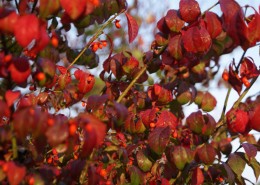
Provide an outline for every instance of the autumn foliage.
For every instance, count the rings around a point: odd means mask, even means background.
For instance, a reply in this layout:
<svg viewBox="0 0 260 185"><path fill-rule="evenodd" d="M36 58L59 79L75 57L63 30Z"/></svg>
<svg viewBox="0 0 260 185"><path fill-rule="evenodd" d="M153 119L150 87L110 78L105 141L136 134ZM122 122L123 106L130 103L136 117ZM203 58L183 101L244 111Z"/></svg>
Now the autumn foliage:
<svg viewBox="0 0 260 185"><path fill-rule="evenodd" d="M136 40L140 24L128 8L126 0L3 0L0 5L0 180L4 184L87 184L91 185L130 184L134 185L143 184L157 185L180 184L243 184L247 182L256 183L260 174L260 166L255 157L260 149L259 141L252 133L260 132L260 96L249 97L242 103L243 98L257 79L260 73L259 64L251 57L246 55L247 50L258 45L260 41L260 12L249 5L242 8L235 0L220 0L212 7L219 6L222 11L220 15L210 9L202 13L197 0L180 0L179 10L169 9L157 23L157 32L151 45L151 49L138 56L128 50L116 52L114 41L126 26L129 44ZM221 82L228 90L225 102L222 113L217 116L210 113L216 107L217 99L208 91L202 91L216 78L216 74L223 74ZM220 56L229 53L239 46L243 49L240 61L226 61L227 70L220 70ZM73 34L85 37L83 45L78 44L79 48L75 49L68 40L66 33L75 28ZM103 62L100 74L89 73L90 69L97 69L99 62L98 52L102 50L107 51L107 57ZM239 97L230 110L226 110L229 94L232 89L238 93ZM241 175L246 165L253 169L255 179L249 179ZM197 105L197 111L184 115L184 106L187 110L191 104ZM239 146L234 147L231 142L235 139L239 139ZM253 14L247 16L246 9L253 9ZM151 74L157 74L157 80L151 80ZM65 113L66 109L74 112L75 116Z"/></svg>

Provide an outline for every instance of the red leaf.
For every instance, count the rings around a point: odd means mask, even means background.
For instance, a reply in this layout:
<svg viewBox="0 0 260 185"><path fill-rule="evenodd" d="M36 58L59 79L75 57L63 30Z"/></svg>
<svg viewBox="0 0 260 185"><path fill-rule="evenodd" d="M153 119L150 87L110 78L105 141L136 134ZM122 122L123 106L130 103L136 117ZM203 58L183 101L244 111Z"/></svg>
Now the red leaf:
<svg viewBox="0 0 260 185"><path fill-rule="evenodd" d="M182 57L182 37L179 33L179 35L177 35L173 37L169 40L168 49L168 51L172 57L173 57L177 60L180 60Z"/></svg>
<svg viewBox="0 0 260 185"><path fill-rule="evenodd" d="M56 65L57 68L61 74L66 74L67 72L67 68L63 66ZM75 75L76 78L75 72L76 73L80 72L78 71L79 70L75 71L74 75ZM77 79L79 79L78 77Z"/></svg>
<svg viewBox="0 0 260 185"><path fill-rule="evenodd" d="M128 27L129 43L131 43L136 37L138 33L139 27L136 21L130 14L126 13L125 14L127 18Z"/></svg>
<svg viewBox="0 0 260 185"><path fill-rule="evenodd" d="M245 29L243 33L246 37L249 42L249 44L250 46L255 45L256 42L260 41L260 15L259 13L255 11L255 14L249 18L252 20L249 22L247 27ZM260 12L260 7L259 10Z"/></svg>
<svg viewBox="0 0 260 185"><path fill-rule="evenodd" d="M169 141L171 133L171 128L168 126L164 127L157 127L151 132L150 133L148 139L148 143L152 150L159 155L163 153Z"/></svg>
<svg viewBox="0 0 260 185"><path fill-rule="evenodd" d="M26 81L31 72L30 66L28 60L26 58L22 57L23 58L17 58L13 59L13 60L8 69L11 74L11 77L14 82L18 84L20 84Z"/></svg>
<svg viewBox="0 0 260 185"><path fill-rule="evenodd" d="M194 185L199 185L203 184L204 180L204 176L202 170L198 167L195 169L194 170L192 176L192 180L191 184Z"/></svg>
<svg viewBox="0 0 260 185"><path fill-rule="evenodd" d="M5 94L5 97L8 107L12 106L15 101L20 97L21 93L20 91L15 91L7 90Z"/></svg>
<svg viewBox="0 0 260 185"><path fill-rule="evenodd" d="M28 51L34 54L36 54L45 48L49 43L50 39L48 33L46 31L47 27L47 23L43 21L40 22L39 33L39 38L36 40L35 45Z"/></svg>
<svg viewBox="0 0 260 185"><path fill-rule="evenodd" d="M205 53L210 49L212 42L210 35L207 30L203 27L199 28L198 26L195 26L190 28L186 31L184 31L182 32L182 36L184 47L188 52L199 53L197 52Z"/></svg>
<svg viewBox="0 0 260 185"><path fill-rule="evenodd" d="M237 2L233 0L219 0L220 6L223 13L223 27L228 34L233 40L235 45L239 45L243 39L240 37L243 35L239 34L239 30L243 30L246 25L245 25L243 12L241 8Z"/></svg>
<svg viewBox="0 0 260 185"><path fill-rule="evenodd" d="M14 31L14 28L17 22L19 16L14 12L10 12L7 16L1 18L0 21L0 30L4 32L11 33L15 32Z"/></svg>
<svg viewBox="0 0 260 185"><path fill-rule="evenodd" d="M157 27L162 33L167 34L170 32L170 31L166 23L165 18L165 17L161 18L157 23Z"/></svg>
<svg viewBox="0 0 260 185"><path fill-rule="evenodd" d="M72 0L74 1L68 0L60 0L61 5L65 10L66 12L72 20L76 20L77 19L84 13L86 6L86 0Z"/></svg>
<svg viewBox="0 0 260 185"><path fill-rule="evenodd" d="M81 76L79 80L78 86L79 92L83 93L84 94L88 92L93 88L95 81L95 79L93 75L86 73L85 73L82 75Z"/></svg>
<svg viewBox="0 0 260 185"><path fill-rule="evenodd" d="M157 127L161 127L170 126L171 129L174 130L175 130L178 125L178 120L176 116L172 113L166 110L162 111L160 115L158 117L156 125Z"/></svg>
<svg viewBox="0 0 260 185"><path fill-rule="evenodd" d="M180 17L177 10L169 10L166 15L165 17L165 21L170 30L174 32L179 32L181 30L185 23Z"/></svg>
<svg viewBox="0 0 260 185"><path fill-rule="evenodd" d="M124 71L124 72L129 73L135 69L138 68L139 64L139 62L135 57L131 56L130 58L122 67Z"/></svg>
<svg viewBox="0 0 260 185"><path fill-rule="evenodd" d="M8 181L10 184L11 185L19 185L25 176L26 172L26 168L23 166L18 166L13 162L8 162L4 164L7 165L7 173Z"/></svg>
<svg viewBox="0 0 260 185"><path fill-rule="evenodd" d="M45 18L51 15L52 15L58 11L60 7L60 1L58 0L40 0L39 13L41 18Z"/></svg>
<svg viewBox="0 0 260 185"><path fill-rule="evenodd" d="M199 5L197 1L193 0L181 0L179 4L180 9L180 13L183 20L189 23L194 21L197 20L198 17L201 13Z"/></svg>
<svg viewBox="0 0 260 185"><path fill-rule="evenodd" d="M247 156L248 156L249 159L256 157L257 153L257 147L252 144L248 143L242 143L242 147L243 147L245 151Z"/></svg>
<svg viewBox="0 0 260 185"><path fill-rule="evenodd" d="M18 43L23 47L27 47L33 40L38 40L40 35L39 25L40 27L39 19L33 14L28 14L30 15L26 15L19 17L15 25L14 30L14 34Z"/></svg>
<svg viewBox="0 0 260 185"><path fill-rule="evenodd" d="M260 115L259 117L260 113L260 104L258 104L254 109L251 115L250 114L250 119L249 124L250 128L251 128L259 132L260 132Z"/></svg>
<svg viewBox="0 0 260 185"><path fill-rule="evenodd" d="M206 24L207 31L208 31L212 39L216 38L222 31L222 26L220 21L218 15L212 12L207 11L205 14L205 16L204 20Z"/></svg>
<svg viewBox="0 0 260 185"><path fill-rule="evenodd" d="M226 117L227 121L227 125L230 132L235 133L239 133L243 134L243 133L247 132L247 129L249 121L249 117L248 112L245 111L240 109L236 109L232 108L231 110L227 112Z"/></svg>

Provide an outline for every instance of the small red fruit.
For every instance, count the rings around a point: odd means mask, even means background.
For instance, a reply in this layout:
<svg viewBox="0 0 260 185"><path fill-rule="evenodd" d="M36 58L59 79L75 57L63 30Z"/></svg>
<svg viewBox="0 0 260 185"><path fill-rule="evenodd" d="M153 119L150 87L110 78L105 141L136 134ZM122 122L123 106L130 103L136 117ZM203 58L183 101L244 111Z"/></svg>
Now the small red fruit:
<svg viewBox="0 0 260 185"><path fill-rule="evenodd" d="M116 28L120 29L121 28L120 21L121 20L117 20L116 18L115 23Z"/></svg>
<svg viewBox="0 0 260 185"><path fill-rule="evenodd" d="M34 185L35 181L34 177L30 177L28 183L30 185Z"/></svg>
<svg viewBox="0 0 260 185"><path fill-rule="evenodd" d="M228 70L225 70L222 75L222 77L224 81L228 81L229 79L229 75L227 71Z"/></svg>
<svg viewBox="0 0 260 185"><path fill-rule="evenodd" d="M228 111L226 115L227 121L227 125L230 132L235 133L240 133L242 134L246 132L247 131L247 127L249 122L249 116L247 112L240 109L236 109L232 108L229 112Z"/></svg>
<svg viewBox="0 0 260 185"><path fill-rule="evenodd" d="M95 52L98 50L99 46L96 42L92 44L91 49L94 53Z"/></svg>
<svg viewBox="0 0 260 185"><path fill-rule="evenodd" d="M56 48L57 47L58 47L59 42L57 37L55 36L54 35L51 39L51 42L52 46Z"/></svg>
<svg viewBox="0 0 260 185"><path fill-rule="evenodd" d="M12 60L12 55L10 54L6 55L5 54L4 61L4 62L8 63L9 62Z"/></svg>
<svg viewBox="0 0 260 185"><path fill-rule="evenodd" d="M243 84L248 88L248 86L249 88L251 84L250 83L247 78L247 77L244 76L242 79Z"/></svg>
<svg viewBox="0 0 260 185"><path fill-rule="evenodd" d="M41 72L36 75L36 79L39 81L41 81L45 79L45 74L42 72Z"/></svg>
<svg viewBox="0 0 260 185"><path fill-rule="evenodd" d="M69 127L69 134L72 136L76 133L77 129L76 125L75 124L71 124Z"/></svg>

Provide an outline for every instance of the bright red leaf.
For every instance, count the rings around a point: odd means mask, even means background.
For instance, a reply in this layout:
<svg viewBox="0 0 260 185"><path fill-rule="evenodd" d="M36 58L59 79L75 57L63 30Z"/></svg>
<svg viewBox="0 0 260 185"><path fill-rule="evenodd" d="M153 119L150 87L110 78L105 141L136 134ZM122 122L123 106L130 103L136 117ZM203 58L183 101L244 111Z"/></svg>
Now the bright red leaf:
<svg viewBox="0 0 260 185"><path fill-rule="evenodd" d="M248 113L243 110L239 109L234 109L232 108L231 110L227 112L226 117L227 121L227 125L230 132L235 133L239 133L243 134L243 133L247 132L247 129L249 121L249 117Z"/></svg>
<svg viewBox="0 0 260 185"><path fill-rule="evenodd" d="M12 106L15 101L20 97L21 93L20 91L14 91L8 90L7 92L6 90L5 97L8 107Z"/></svg>
<svg viewBox="0 0 260 185"><path fill-rule="evenodd" d="M0 31L6 32L8 33L12 33L14 32L14 28L17 22L19 16L15 13L17 12L9 12L8 15L7 15L4 17L0 18Z"/></svg>
<svg viewBox="0 0 260 185"><path fill-rule="evenodd" d="M165 110L161 112L157 119L156 127L157 125L157 127L161 127L170 126L171 129L174 130L175 130L178 125L178 120L176 116L172 113L166 110Z"/></svg>
<svg viewBox="0 0 260 185"><path fill-rule="evenodd" d="M258 104L254 109L251 115L250 114L250 119L249 124L250 128L251 128L259 132L260 132L260 115L259 117L260 113L260 104Z"/></svg>
<svg viewBox="0 0 260 185"><path fill-rule="evenodd" d="M249 79L259 76L260 72L257 68L256 64L255 64L253 59L250 57L245 57L242 62L240 66L240 76L243 77L247 77L245 78Z"/></svg>
<svg viewBox="0 0 260 185"><path fill-rule="evenodd" d="M40 23L38 18L33 14L27 14L29 15L24 15L19 17L15 25L14 30L15 37L18 43L23 47L27 47L31 42L35 40L35 41L39 39L40 35Z"/></svg>
<svg viewBox="0 0 260 185"><path fill-rule="evenodd" d="M4 165L7 165L7 173L8 181L10 184L11 185L19 185L21 183L25 176L26 172L26 168L23 166L19 166L15 164L15 163L11 161L12 162L8 162Z"/></svg>
<svg viewBox="0 0 260 185"><path fill-rule="evenodd" d="M185 31L183 31L182 34L182 38L184 46L184 47L188 52L197 53L205 53L210 49L212 42L210 35L207 30L203 27L194 26Z"/></svg>
<svg viewBox="0 0 260 185"><path fill-rule="evenodd" d="M222 26L220 20L220 19L217 14L213 13L214 12L207 11L205 14L205 16L204 20L206 24L206 28L210 35L212 39L216 38L222 31Z"/></svg>
<svg viewBox="0 0 260 185"><path fill-rule="evenodd" d="M189 23L194 21L197 20L198 16L200 16L201 13L200 8L200 7L197 1L193 0L181 0L179 4L180 9L180 13L183 20Z"/></svg>
<svg viewBox="0 0 260 185"><path fill-rule="evenodd" d="M233 0L219 0L220 6L223 13L223 27L228 34L233 40L235 45L239 45L241 42L241 36L243 36L239 34L239 31L243 30L245 26L244 17L243 11L237 2Z"/></svg>
<svg viewBox="0 0 260 185"><path fill-rule="evenodd" d="M138 34L139 27L136 21L130 14L126 13L125 14L127 18L128 28L129 43L130 43L135 39Z"/></svg>
<svg viewBox="0 0 260 185"><path fill-rule="evenodd" d="M72 0L74 1L68 0L60 0L61 5L72 20L76 20L77 19L84 13L86 6L86 0Z"/></svg>

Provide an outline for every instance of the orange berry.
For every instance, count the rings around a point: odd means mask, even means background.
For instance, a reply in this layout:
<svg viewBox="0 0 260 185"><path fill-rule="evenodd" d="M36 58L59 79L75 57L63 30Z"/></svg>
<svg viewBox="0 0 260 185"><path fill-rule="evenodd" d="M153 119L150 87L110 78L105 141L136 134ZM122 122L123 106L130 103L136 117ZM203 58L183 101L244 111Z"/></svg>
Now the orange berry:
<svg viewBox="0 0 260 185"><path fill-rule="evenodd" d="M55 36L54 35L51 39L51 42L52 46L56 48L57 46L58 48L59 41L57 37Z"/></svg>
<svg viewBox="0 0 260 185"><path fill-rule="evenodd" d="M153 122L151 122L150 125L151 128L153 128L157 125Z"/></svg>
<svg viewBox="0 0 260 185"><path fill-rule="evenodd" d="M9 62L12 60L12 55L10 54L6 55L5 54L4 61L4 62L8 63Z"/></svg>
<svg viewBox="0 0 260 185"><path fill-rule="evenodd" d="M178 134L175 130L172 135L174 137L172 138L177 138L178 136Z"/></svg>
<svg viewBox="0 0 260 185"><path fill-rule="evenodd" d="M86 106L86 102L82 102L82 107L85 107Z"/></svg>
<svg viewBox="0 0 260 185"><path fill-rule="evenodd" d="M101 42L104 48L105 47L107 46L107 41L106 40L102 40Z"/></svg>
<svg viewBox="0 0 260 185"><path fill-rule="evenodd" d="M247 77L244 76L242 79L243 84L247 87L250 87L251 84L250 83L247 78Z"/></svg>
<svg viewBox="0 0 260 185"><path fill-rule="evenodd" d="M117 20L116 18L115 23L116 28L120 29L121 28L120 21L121 20Z"/></svg>
<svg viewBox="0 0 260 185"><path fill-rule="evenodd" d="M103 47L102 43L98 43L99 50L100 49L104 48Z"/></svg>
<svg viewBox="0 0 260 185"><path fill-rule="evenodd" d="M71 136L75 134L77 130L77 128L75 124L73 124L69 126L69 133Z"/></svg>
<svg viewBox="0 0 260 185"><path fill-rule="evenodd" d="M229 75L227 71L225 70L222 75L222 77L224 81L228 81L229 79Z"/></svg>
<svg viewBox="0 0 260 185"><path fill-rule="evenodd" d="M35 181L34 177L30 177L28 183L30 185L34 185Z"/></svg>
<svg viewBox="0 0 260 185"><path fill-rule="evenodd" d="M50 164L51 164L53 160L52 157L50 157L47 159L47 163Z"/></svg>
<svg viewBox="0 0 260 185"><path fill-rule="evenodd" d="M106 177L107 175L107 173L105 169L101 169L100 171L100 175L103 177Z"/></svg>
<svg viewBox="0 0 260 185"><path fill-rule="evenodd" d="M91 0L91 3L95 6L99 6L100 3L99 0Z"/></svg>
<svg viewBox="0 0 260 185"><path fill-rule="evenodd" d="M97 43L93 43L91 48L93 52L96 52L97 51L99 47Z"/></svg>
<svg viewBox="0 0 260 185"><path fill-rule="evenodd" d="M50 118L47 120L47 124L50 126L52 126L54 123L54 119Z"/></svg>
<svg viewBox="0 0 260 185"><path fill-rule="evenodd" d="M39 81L41 81L45 79L45 74L43 72L39 72L36 76L36 79Z"/></svg>

